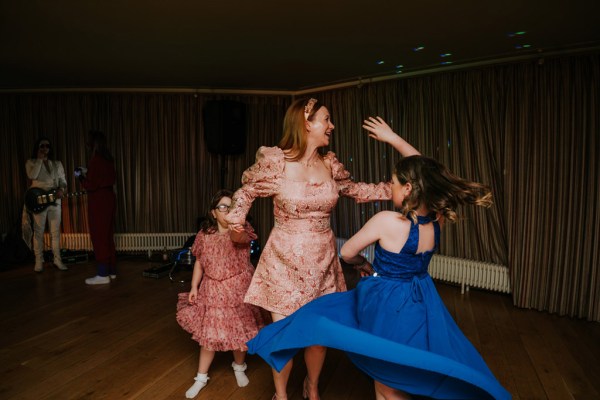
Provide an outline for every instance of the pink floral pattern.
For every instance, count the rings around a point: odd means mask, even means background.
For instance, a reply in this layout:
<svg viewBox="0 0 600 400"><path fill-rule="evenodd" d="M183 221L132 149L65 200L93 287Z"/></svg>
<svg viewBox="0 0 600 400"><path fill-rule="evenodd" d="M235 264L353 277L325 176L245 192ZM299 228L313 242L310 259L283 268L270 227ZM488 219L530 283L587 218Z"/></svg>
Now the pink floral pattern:
<svg viewBox="0 0 600 400"><path fill-rule="evenodd" d="M230 223L243 223L254 199L258 197L273 197L275 224L264 248L254 276L245 298L246 302L283 315L289 315L306 303L325 294L340 291L346 291L346 287L336 250L335 237L330 227L330 215L340 195L351 197L360 202L391 199L391 187L389 183L372 184L356 183L350 180L350 174L331 152L324 156L325 163L331 167L332 180L316 184L308 182L288 180L285 176L285 163L283 151L277 147L261 147L257 152L256 163L245 171L242 177L242 187L233 196L233 205L227 218Z"/></svg>
<svg viewBox="0 0 600 400"><path fill-rule="evenodd" d="M247 350L246 342L253 338L265 324L261 310L255 306L244 303L244 296L250 284L254 270L249 258L250 252L249 244L236 244L232 242L228 233L219 233L207 234L201 231L197 236L191 251L202 264L204 272L199 288L197 299L192 305L188 301L188 293L180 293L177 306L177 321L185 330L192 334L192 339L207 349L215 351ZM257 238L250 225L246 223L246 230L251 240Z"/></svg>

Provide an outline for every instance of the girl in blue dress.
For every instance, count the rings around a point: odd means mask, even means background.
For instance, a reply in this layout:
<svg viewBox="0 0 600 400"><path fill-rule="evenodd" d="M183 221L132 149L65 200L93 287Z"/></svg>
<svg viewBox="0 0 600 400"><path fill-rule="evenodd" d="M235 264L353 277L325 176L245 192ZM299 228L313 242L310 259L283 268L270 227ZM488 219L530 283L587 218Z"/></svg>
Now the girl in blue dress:
<svg viewBox="0 0 600 400"><path fill-rule="evenodd" d="M399 211L382 211L369 220L360 231L346 242L340 253L344 260L362 270L374 270L373 274L362 278L355 290L323 296L307 304L288 317L264 328L248 344L249 352L258 354L278 371L302 348L315 344L344 350L356 366L374 379L376 400L410 399L412 395L426 396L438 399L511 399L510 395L497 381L477 351L460 330L445 307L427 271L430 260L439 245L440 229L445 221L454 222L457 218L456 209L461 204L491 206L491 193L488 187L456 176L440 163L427 157L417 155L402 159L395 166L392 184L392 200ZM375 258L372 267L359 252L375 242Z"/></svg>

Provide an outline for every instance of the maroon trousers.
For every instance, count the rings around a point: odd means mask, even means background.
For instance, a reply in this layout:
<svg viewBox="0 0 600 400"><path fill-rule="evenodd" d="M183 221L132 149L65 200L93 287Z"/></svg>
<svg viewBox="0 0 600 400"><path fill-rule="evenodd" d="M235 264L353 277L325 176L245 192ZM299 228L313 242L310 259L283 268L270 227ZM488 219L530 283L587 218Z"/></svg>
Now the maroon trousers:
<svg viewBox="0 0 600 400"><path fill-rule="evenodd" d="M102 188L92 192L88 193L88 215L89 229L98 268L98 275L105 276L116 273L115 267L116 263L116 253L114 239L114 230L116 207L116 197L111 187L109 188Z"/></svg>

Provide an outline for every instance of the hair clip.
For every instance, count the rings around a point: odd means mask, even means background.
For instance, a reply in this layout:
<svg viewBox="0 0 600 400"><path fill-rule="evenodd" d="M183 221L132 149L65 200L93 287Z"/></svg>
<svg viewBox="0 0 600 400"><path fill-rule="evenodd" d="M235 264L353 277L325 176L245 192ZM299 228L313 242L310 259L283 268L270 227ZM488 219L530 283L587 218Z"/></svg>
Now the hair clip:
<svg viewBox="0 0 600 400"><path fill-rule="evenodd" d="M308 118L313 109L314 105L318 100L313 98L310 98L307 103L305 107L304 106L304 111L305 119L308 120Z"/></svg>

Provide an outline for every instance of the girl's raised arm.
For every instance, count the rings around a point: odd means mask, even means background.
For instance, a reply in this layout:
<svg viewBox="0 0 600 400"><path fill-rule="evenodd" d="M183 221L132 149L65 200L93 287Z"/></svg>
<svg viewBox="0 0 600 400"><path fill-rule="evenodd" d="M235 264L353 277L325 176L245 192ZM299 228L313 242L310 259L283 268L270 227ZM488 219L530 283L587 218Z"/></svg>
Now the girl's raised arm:
<svg viewBox="0 0 600 400"><path fill-rule="evenodd" d="M363 122L363 128L370 132L368 136L379 141L390 144L395 149L404 157L415 155L420 155L421 153L395 132L389 126L380 116L376 117L370 117Z"/></svg>

